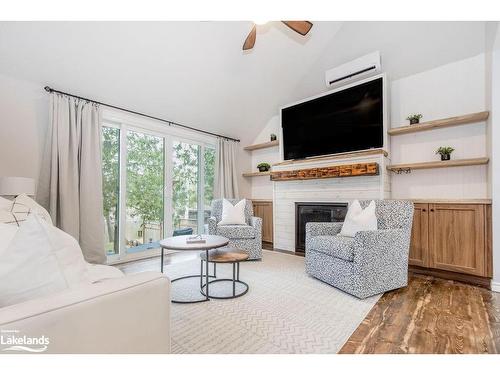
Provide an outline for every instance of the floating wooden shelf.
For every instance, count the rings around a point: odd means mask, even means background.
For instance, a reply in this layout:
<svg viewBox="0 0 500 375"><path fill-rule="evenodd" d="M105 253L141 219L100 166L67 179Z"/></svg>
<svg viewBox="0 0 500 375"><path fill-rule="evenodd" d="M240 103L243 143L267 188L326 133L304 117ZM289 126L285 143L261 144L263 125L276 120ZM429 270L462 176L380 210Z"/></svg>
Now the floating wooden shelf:
<svg viewBox="0 0 500 375"><path fill-rule="evenodd" d="M247 172L242 174L243 177L249 177L266 176L270 176L271 172L269 171L265 172Z"/></svg>
<svg viewBox="0 0 500 375"><path fill-rule="evenodd" d="M274 140L276 141L271 141L263 143L251 145L244 147L244 150L250 151L267 148L274 147L279 145L279 140Z"/></svg>
<svg viewBox="0 0 500 375"><path fill-rule="evenodd" d="M329 160L341 159L358 157L378 155L383 155L387 157L388 155L387 151L380 149L371 149L373 150L358 151L348 152L344 153L321 156L310 157L305 159L288 160L280 162L273 164L273 166L287 165L292 164L296 164L310 162Z"/></svg>
<svg viewBox="0 0 500 375"><path fill-rule="evenodd" d="M398 135L412 133L429 130L442 128L466 124L473 123L478 123L486 120L489 116L489 111L484 111L482 112L474 113L470 114L425 122L419 124L399 127L388 130L388 134L393 136Z"/></svg>
<svg viewBox="0 0 500 375"><path fill-rule="evenodd" d="M312 168L296 170L276 171L271 172L271 181L279 181L302 180L331 178L378 175L379 173L379 168L378 163L374 162L366 163L343 165L332 166L317 168Z"/></svg>
<svg viewBox="0 0 500 375"><path fill-rule="evenodd" d="M400 173L404 172L408 173L412 170L442 168L453 167L466 166L483 165L489 163L489 158L485 157L481 158L463 159L444 161L437 161L416 163L400 164L396 164L387 166L387 169L394 172Z"/></svg>

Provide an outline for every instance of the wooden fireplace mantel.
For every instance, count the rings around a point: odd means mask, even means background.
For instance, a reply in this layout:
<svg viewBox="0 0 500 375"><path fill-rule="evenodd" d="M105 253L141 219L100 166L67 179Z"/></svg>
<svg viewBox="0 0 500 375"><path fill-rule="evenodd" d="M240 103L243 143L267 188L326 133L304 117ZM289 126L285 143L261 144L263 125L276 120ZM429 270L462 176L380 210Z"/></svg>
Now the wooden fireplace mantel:
<svg viewBox="0 0 500 375"><path fill-rule="evenodd" d="M277 181L304 180L315 179L362 176L379 175L379 165L375 162L371 162L369 163L365 163L341 165L313 168L293 170L271 171L271 181Z"/></svg>

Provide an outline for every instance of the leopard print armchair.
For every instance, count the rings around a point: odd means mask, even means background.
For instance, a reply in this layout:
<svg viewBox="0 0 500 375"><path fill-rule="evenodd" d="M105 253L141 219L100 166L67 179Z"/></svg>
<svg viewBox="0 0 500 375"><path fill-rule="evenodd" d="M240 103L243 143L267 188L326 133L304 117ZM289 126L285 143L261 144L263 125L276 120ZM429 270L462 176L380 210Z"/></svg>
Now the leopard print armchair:
<svg viewBox="0 0 500 375"><path fill-rule="evenodd" d="M212 202L211 216L208 221L208 233L210 234L223 236L229 239L229 245L245 251L249 254L249 259L262 259L262 219L258 217L253 217L253 208L252 201L247 199L245 209L245 218L248 225L218 225L222 217L222 199L217 199ZM227 199L234 205L240 201L239 199Z"/></svg>
<svg viewBox="0 0 500 375"><path fill-rule="evenodd" d="M364 298L387 291L407 286L408 276L408 259L414 208L412 201L394 200L376 200L376 211L378 230L357 232L354 238L339 235L343 223L306 223L306 272L312 276L359 298ZM361 206L365 208L371 201L360 201Z"/></svg>

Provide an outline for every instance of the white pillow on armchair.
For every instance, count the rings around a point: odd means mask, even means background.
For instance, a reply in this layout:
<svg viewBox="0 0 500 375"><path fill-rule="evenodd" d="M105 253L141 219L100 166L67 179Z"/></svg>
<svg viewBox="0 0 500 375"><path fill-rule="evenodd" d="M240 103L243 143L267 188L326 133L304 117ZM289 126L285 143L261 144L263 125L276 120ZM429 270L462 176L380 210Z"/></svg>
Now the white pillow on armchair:
<svg viewBox="0 0 500 375"><path fill-rule="evenodd" d="M247 225L245 215L246 199L241 200L233 206L228 200L224 199L223 198L222 216L221 220L217 225Z"/></svg>
<svg viewBox="0 0 500 375"><path fill-rule="evenodd" d="M366 231L377 230L377 220L375 211L376 207L375 201L372 200L368 206L364 210L361 206L358 200L354 200L350 205L347 213L341 230L340 235L348 237L354 237L358 231Z"/></svg>

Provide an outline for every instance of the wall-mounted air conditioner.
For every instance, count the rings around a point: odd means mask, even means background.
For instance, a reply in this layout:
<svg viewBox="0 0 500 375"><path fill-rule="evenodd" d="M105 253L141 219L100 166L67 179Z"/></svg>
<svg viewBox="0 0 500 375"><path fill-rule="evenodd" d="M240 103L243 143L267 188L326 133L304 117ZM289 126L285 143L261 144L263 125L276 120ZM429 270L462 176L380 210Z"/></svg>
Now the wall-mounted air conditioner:
<svg viewBox="0 0 500 375"><path fill-rule="evenodd" d="M368 76L377 74L381 72L381 64L380 51L374 52L329 70L325 72L326 86L329 88L344 85L351 82L364 78Z"/></svg>

